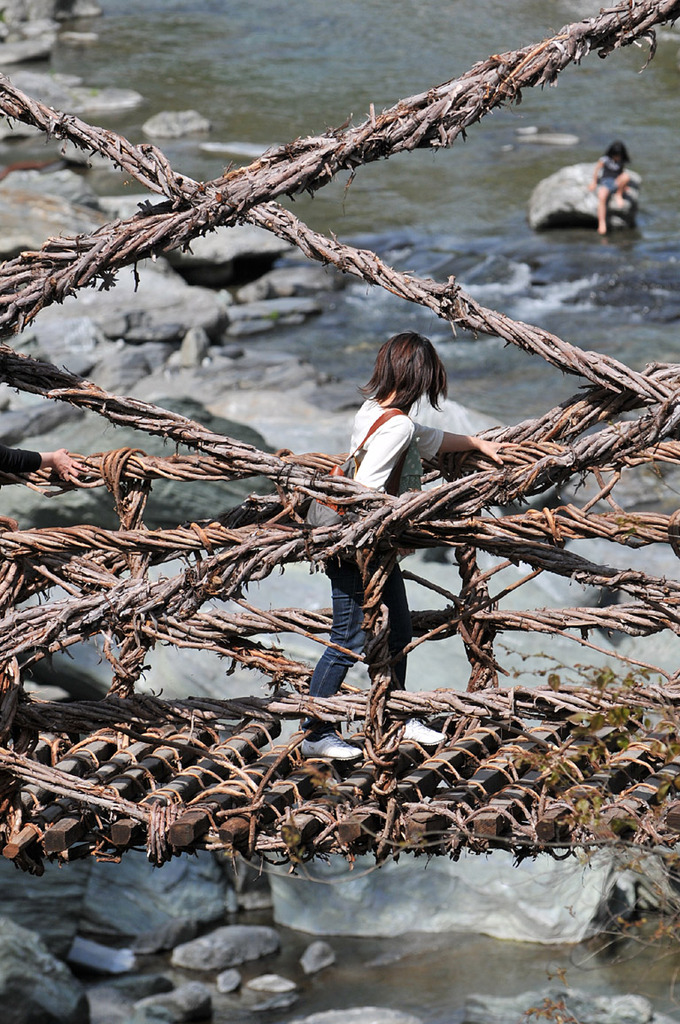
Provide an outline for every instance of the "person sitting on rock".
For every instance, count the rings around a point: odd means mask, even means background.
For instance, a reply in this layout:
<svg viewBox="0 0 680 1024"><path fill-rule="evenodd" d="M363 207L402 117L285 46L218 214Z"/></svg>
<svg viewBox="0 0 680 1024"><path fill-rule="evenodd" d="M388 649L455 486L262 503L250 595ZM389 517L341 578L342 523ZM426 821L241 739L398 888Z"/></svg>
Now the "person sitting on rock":
<svg viewBox="0 0 680 1024"><path fill-rule="evenodd" d="M624 202L624 193L630 182L630 176L624 169L626 164L631 161L625 145L622 141L618 140L611 144L604 155L598 160L594 170L593 179L589 187L592 192L597 188L598 206L598 233L602 235L607 234L607 209L609 198L614 193L617 206L622 209Z"/></svg>
<svg viewBox="0 0 680 1024"><path fill-rule="evenodd" d="M79 461L64 448L49 452L38 452L8 447L0 443L0 472L8 474L20 474L34 472L42 468L54 470L64 481L73 483L78 479L83 466Z"/></svg>

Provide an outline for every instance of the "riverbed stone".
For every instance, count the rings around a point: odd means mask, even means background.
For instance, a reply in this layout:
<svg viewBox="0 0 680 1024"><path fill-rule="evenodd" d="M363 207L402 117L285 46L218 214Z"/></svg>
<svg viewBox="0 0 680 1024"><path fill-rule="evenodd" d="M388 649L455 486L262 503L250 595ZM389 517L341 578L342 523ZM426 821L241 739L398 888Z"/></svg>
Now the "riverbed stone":
<svg viewBox="0 0 680 1024"><path fill-rule="evenodd" d="M622 995L604 996L593 995L579 990L560 986L552 986L540 991L528 992L516 997L498 997L483 995L473 995L466 1000L463 1019L465 1024L506 1024L511 1020L523 1020L534 1015L554 1020L559 1018L575 1020L582 1024L650 1024L655 1018L653 1007L649 1000L641 996L630 993Z"/></svg>
<svg viewBox="0 0 680 1024"><path fill-rule="evenodd" d="M105 217L93 209L75 204L54 195L41 195L34 192L8 186L0 192L0 259L12 259L25 250L35 251L40 249L48 237L65 236L70 237L81 234L89 234L105 223Z"/></svg>
<svg viewBox="0 0 680 1024"><path fill-rule="evenodd" d="M56 31L48 31L32 38L15 40L0 45L0 66L12 65L45 60L50 56L56 41Z"/></svg>
<svg viewBox="0 0 680 1024"><path fill-rule="evenodd" d="M67 962L72 966L101 974L117 975L133 970L136 966L135 956L131 949L114 947L98 942L84 936L76 935L67 956Z"/></svg>
<svg viewBox="0 0 680 1024"><path fill-rule="evenodd" d="M386 1007L372 1006L363 1006L343 1009L324 1011L291 1020L288 1024L421 1024L421 1019L416 1016Z"/></svg>
<svg viewBox="0 0 680 1024"><path fill-rule="evenodd" d="M310 944L305 950L300 958L300 962L305 974L314 974L329 966L333 965L336 961L336 956L332 947L326 942L321 939Z"/></svg>
<svg viewBox="0 0 680 1024"><path fill-rule="evenodd" d="M0 922L0 1004L3 1024L89 1024L89 1010L84 988L73 976L66 965L51 954L39 936L19 925L8 917L1 917Z"/></svg>
<svg viewBox="0 0 680 1024"><path fill-rule="evenodd" d="M161 111L142 124L142 129L146 135L153 137L170 138L179 138L190 134L210 132L212 126L209 119L195 110L185 110L181 111Z"/></svg>
<svg viewBox="0 0 680 1024"><path fill-rule="evenodd" d="M231 968L219 973L216 979L216 986L218 991L222 994L229 994L239 989L242 980L240 972L236 968Z"/></svg>
<svg viewBox="0 0 680 1024"><path fill-rule="evenodd" d="M155 929L141 933L134 941L132 947L136 953L145 954L150 954L173 949L178 945L191 940L198 934L200 924L195 918L189 917L187 918L173 918Z"/></svg>
<svg viewBox="0 0 680 1024"><path fill-rule="evenodd" d="M210 339L206 331L202 328L197 327L193 327L185 334L180 347L180 365L185 368L199 366L207 356L210 345Z"/></svg>
<svg viewBox="0 0 680 1024"><path fill-rule="evenodd" d="M12 82L17 88L45 104L58 110L73 114L86 115L109 113L119 113L131 110L145 102L143 96L134 90L109 87L95 88L85 85L79 76L59 73L49 74L24 69L12 73Z"/></svg>
<svg viewBox="0 0 680 1024"><path fill-rule="evenodd" d="M264 1012L276 1009L280 1010L292 1006L298 999L297 987L293 981L277 974L270 973L256 977L248 981L242 991L242 1001L244 1006L255 1012Z"/></svg>
<svg viewBox="0 0 680 1024"><path fill-rule="evenodd" d="M123 339L130 345L152 342L170 343L178 346L189 329L200 327L212 337L218 338L227 321L225 308L218 295L211 290L188 285L164 263L155 264L150 259L137 265L135 269L125 268L117 275L115 287L108 291L91 288L81 290L76 296L68 297L61 306L54 304L41 311L41 322L45 323L87 316L105 336L112 340ZM0 195L0 212L3 199Z"/></svg>
<svg viewBox="0 0 680 1024"><path fill-rule="evenodd" d="M10 120L3 116L0 119L0 141L42 137L44 133L38 128L32 125L26 124L15 119ZM7 161L8 164L13 161ZM3 165L0 165L1 170Z"/></svg>
<svg viewBox="0 0 680 1024"><path fill-rule="evenodd" d="M250 303L275 298L281 298L304 295L312 295L318 292L340 290L346 281L340 271L331 266L327 267L304 264L295 264L288 266L278 267L264 274L256 280L245 285L238 289L236 297L239 303Z"/></svg>
<svg viewBox="0 0 680 1024"><path fill-rule="evenodd" d="M53 195L77 206L83 206L98 210L99 206L98 198L83 176L66 167L58 168L56 161L53 169L17 169L0 182L0 192L22 192L40 196L45 195Z"/></svg>
<svg viewBox="0 0 680 1024"><path fill-rule="evenodd" d="M135 1011L158 1010L164 1011L158 1019L174 1022L204 1021L212 1015L212 996L209 986L197 981L192 981L181 985L170 992L146 997L135 1004Z"/></svg>
<svg viewBox="0 0 680 1024"><path fill-rule="evenodd" d="M535 230L575 227L597 227L597 191L590 191L589 186L592 181L595 165L591 163L581 163L565 167L539 182L532 192L528 206L528 219L530 227ZM619 209L610 198L608 209L608 223L611 228L632 228L635 224L641 180L640 174L629 170L631 181L625 194L623 206Z"/></svg>
<svg viewBox="0 0 680 1024"><path fill-rule="evenodd" d="M288 326L302 323L309 317L323 312L323 305L318 299L307 296L296 296L287 298L278 298L230 306L227 311L228 325L226 334L239 336L245 333L255 333L268 330L276 326Z"/></svg>
<svg viewBox="0 0 680 1024"><path fill-rule="evenodd" d="M274 261L283 254L293 251L293 247L266 230L246 224L220 228L192 240L189 251L174 250L166 255L169 261L189 283L215 288L220 288L235 282L253 280L272 268Z"/></svg>
<svg viewBox="0 0 680 1024"><path fill-rule="evenodd" d="M226 925L192 941L176 947L172 955L172 962L174 966L201 971L219 971L267 956L278 951L280 944L279 934L275 929L267 926Z"/></svg>

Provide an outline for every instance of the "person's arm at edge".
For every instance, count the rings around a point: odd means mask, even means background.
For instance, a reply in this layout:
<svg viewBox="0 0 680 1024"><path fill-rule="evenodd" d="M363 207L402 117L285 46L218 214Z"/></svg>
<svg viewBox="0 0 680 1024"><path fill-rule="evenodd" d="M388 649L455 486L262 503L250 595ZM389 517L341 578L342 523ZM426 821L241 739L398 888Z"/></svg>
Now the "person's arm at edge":
<svg viewBox="0 0 680 1024"><path fill-rule="evenodd" d="M70 454L66 449L62 448L54 451L39 453L41 461L40 468L49 469L53 470L64 480L68 482L74 482L78 480L81 471L83 467L76 457Z"/></svg>
<svg viewBox="0 0 680 1024"><path fill-rule="evenodd" d="M83 467L79 460L64 449L41 453L36 451L10 447L0 444L0 472L19 475L35 472L42 468L55 471L63 479L70 482L75 482L78 478Z"/></svg>

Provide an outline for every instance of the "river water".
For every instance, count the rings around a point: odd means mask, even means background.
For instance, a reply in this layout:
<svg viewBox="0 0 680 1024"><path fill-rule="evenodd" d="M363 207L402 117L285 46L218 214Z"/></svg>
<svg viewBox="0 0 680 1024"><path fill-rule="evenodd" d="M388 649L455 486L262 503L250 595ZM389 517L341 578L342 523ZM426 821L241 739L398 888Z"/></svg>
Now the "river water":
<svg viewBox="0 0 680 1024"><path fill-rule="evenodd" d="M556 87L526 91L521 105L493 114L447 151L414 153L360 168L349 190L342 179L311 198L283 201L314 228L372 248L397 268L440 279L454 275L480 302L547 329L578 346L611 354L639 368L652 361L675 361L679 356L678 318L680 314L677 116L680 80L677 64L680 32L662 31L657 55L646 71L647 48L630 47L601 60L595 55L565 71ZM599 0L336 0L330 5L311 0L100 0L103 17L76 27L96 29L100 42L82 50L61 45L52 58L51 70L79 74L89 86L133 87L145 97L144 106L104 122L136 142L145 140L140 126L158 110L195 108L213 121L209 150L194 138L161 145L175 168L203 181L219 176L228 162L242 163L268 146L366 117L372 103L376 111L465 72L477 60L548 36L570 21L599 12ZM384 956L380 973L360 970L368 957L366 940L340 943L350 972L344 980L358 1002L402 1006L430 1021L457 1020L465 993L541 987L552 970L566 965L571 984L604 992L647 991L667 1013L676 1005L671 981L679 963L676 948L640 954L622 966L620 951L546 950L478 937L433 937L392 969L396 946L382 940L369 946ZM453 336L449 326L377 289L354 283L316 321L251 342L296 352L340 380L363 383L378 344L397 329L419 329L434 339L449 369L452 399L505 423L541 412L576 391L580 383L493 339ZM622 137L643 180L638 229L601 238L593 231L531 232L526 221L527 200L538 181L567 163L595 160L613 139ZM541 145L520 131L531 127L578 136L572 147ZM315 1010L342 1004L339 991L317 991L312 1001Z"/></svg>
<svg viewBox="0 0 680 1024"><path fill-rule="evenodd" d="M350 242L368 242L398 268L443 279L452 274L482 302L550 330L578 346L612 354L635 366L677 358L680 297L678 277L677 124L680 77L677 67L680 32L663 31L655 59L645 71L648 48L629 47L602 60L594 55L562 74L556 87L526 90L521 105L490 115L447 151L413 153L361 168L347 192L346 179L291 204L295 213L314 227ZM597 0L370 0L337 0L330 6L307 0L232 2L221 0L109 0L99 22L100 44L77 51L62 47L52 61L53 70L76 71L92 86L116 85L134 88L146 98L144 106L107 124L142 142L141 124L160 109L195 109L212 119L211 144L231 145L235 151L204 152L196 139L161 145L176 168L204 181L219 175L229 162L243 163L242 148L254 155L268 146L366 117L372 103L376 111L465 72L477 59L543 38L572 20L598 12ZM449 326L379 290L355 284L339 309L304 330L279 335L279 342L333 373L363 381L379 340L403 326L420 328L438 342L451 375L453 397L506 422L539 411L573 392L577 383L495 339L453 338ZM600 239L594 231L532 233L526 222L526 202L538 181L567 163L595 160L614 138L624 138L635 170L643 177L639 230ZM517 132L530 127L578 136L576 146L536 145Z"/></svg>

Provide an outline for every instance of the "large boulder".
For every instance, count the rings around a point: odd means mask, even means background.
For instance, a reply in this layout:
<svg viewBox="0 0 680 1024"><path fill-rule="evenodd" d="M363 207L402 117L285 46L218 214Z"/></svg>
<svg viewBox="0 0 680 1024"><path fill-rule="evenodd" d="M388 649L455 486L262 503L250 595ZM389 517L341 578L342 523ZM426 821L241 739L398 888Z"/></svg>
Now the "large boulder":
<svg viewBox="0 0 680 1024"><path fill-rule="evenodd" d="M156 869L141 851L128 851L120 864L104 862L95 864L91 872L80 915L80 928L93 934L120 937L136 937L180 918L185 922L190 919L204 923L220 920L224 912L227 884L226 879L215 859L205 852L196 857L176 857L163 866L162 870ZM115 906L115 914L110 911Z"/></svg>
<svg viewBox="0 0 680 1024"><path fill-rule="evenodd" d="M634 876L619 868L610 855L604 854L560 862L542 858L515 865L511 855L497 849L489 859L469 854L456 862L439 857L430 861L404 856L375 870L356 870L364 865L356 862L352 874L341 858L306 865L304 877L272 873L270 878L276 923L313 934L392 936L414 931L434 932L465 931L511 940L551 943L578 942L598 932L603 924L634 909L638 895Z"/></svg>
<svg viewBox="0 0 680 1024"><path fill-rule="evenodd" d="M14 863L0 857L0 887L3 914L12 920L16 926L38 933L51 953L56 956L65 959L77 934L90 873L93 861L79 861L69 865L67 871L55 863L46 862L43 876L38 877L23 871L18 871Z"/></svg>
<svg viewBox="0 0 680 1024"><path fill-rule="evenodd" d="M52 955L38 936L5 917L0 920L0 1004L3 1024L88 1024L90 1018L87 998L83 987L74 977L65 964Z"/></svg>
<svg viewBox="0 0 680 1024"><path fill-rule="evenodd" d="M165 262L155 265L150 261L143 261L133 271L126 268L118 272L115 287L108 290L89 288L80 290L76 295L67 297L62 305L53 304L42 311L34 326L34 333L39 338L42 328L48 323L87 316L106 337L115 340L120 338L131 344L143 344L147 342L165 342L179 345L190 328L201 327L211 336L218 336L226 322L226 306L218 294L208 289L188 286ZM97 376L97 383L103 384Z"/></svg>
<svg viewBox="0 0 680 1024"><path fill-rule="evenodd" d="M539 182L531 194L528 206L528 219L530 227L535 230L575 227L597 228L597 193L589 189L593 176L595 164L591 163L581 163L565 167ZM624 201L624 205L620 208L610 199L608 210L609 228L630 228L635 226L641 180L637 173L629 171L631 180Z"/></svg>

